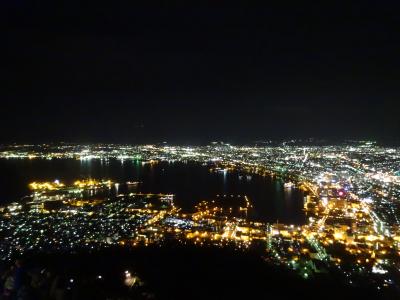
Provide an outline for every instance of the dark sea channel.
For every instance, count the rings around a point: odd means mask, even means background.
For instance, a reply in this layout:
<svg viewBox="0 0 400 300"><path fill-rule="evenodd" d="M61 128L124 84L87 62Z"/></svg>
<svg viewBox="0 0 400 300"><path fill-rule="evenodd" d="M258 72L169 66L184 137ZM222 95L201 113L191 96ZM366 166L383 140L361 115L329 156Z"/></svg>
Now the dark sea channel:
<svg viewBox="0 0 400 300"><path fill-rule="evenodd" d="M248 176L237 171L221 172L211 172L209 167L196 162L162 162L154 164L147 164L140 161L100 160L85 160L63 159L44 160L40 159L29 160L9 159L1 159L0 164L0 204L17 201L22 197L29 194L28 184L33 181L53 181L57 179L68 184L72 183L76 180L88 178L99 179L110 179L115 182L123 183L130 181L136 181L140 182L136 188L136 192L149 193L168 193L175 194L175 203L185 211L192 211L197 203L203 200L216 200L220 197L235 195L247 195L254 207L251 219L264 222L280 222L290 224L304 224L306 219L303 210L304 193L300 190L283 188L284 182L280 179L255 175ZM124 183L120 187L124 193Z"/></svg>

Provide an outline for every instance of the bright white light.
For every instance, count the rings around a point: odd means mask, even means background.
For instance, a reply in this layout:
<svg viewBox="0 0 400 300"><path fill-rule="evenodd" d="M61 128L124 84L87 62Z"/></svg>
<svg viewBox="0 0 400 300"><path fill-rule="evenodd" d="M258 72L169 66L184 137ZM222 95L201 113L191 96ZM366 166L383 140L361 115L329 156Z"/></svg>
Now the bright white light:
<svg viewBox="0 0 400 300"><path fill-rule="evenodd" d="M373 266L372 271L373 273L380 274L385 274L389 271L383 269L379 267Z"/></svg>

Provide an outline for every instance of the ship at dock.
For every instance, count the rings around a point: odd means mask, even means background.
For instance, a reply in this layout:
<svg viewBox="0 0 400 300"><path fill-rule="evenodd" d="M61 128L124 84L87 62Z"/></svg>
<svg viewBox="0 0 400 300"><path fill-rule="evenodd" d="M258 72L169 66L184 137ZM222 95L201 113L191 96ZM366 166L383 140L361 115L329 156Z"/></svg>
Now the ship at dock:
<svg viewBox="0 0 400 300"><path fill-rule="evenodd" d="M285 182L284 185L285 190L286 189L290 189L295 187L295 184L292 182Z"/></svg>

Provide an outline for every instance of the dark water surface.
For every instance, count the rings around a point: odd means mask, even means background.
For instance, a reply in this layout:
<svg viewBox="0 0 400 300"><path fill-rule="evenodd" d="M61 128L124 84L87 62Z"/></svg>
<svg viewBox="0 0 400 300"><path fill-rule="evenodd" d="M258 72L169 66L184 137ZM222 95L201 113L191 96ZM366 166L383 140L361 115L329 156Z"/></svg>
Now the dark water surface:
<svg viewBox="0 0 400 300"><path fill-rule="evenodd" d="M146 193L172 193L176 195L176 204L189 212L199 201L215 199L217 194L238 195L247 195L254 206L253 219L266 222L281 222L291 224L305 224L305 216L302 210L304 195L302 191L296 189L290 190L284 189L282 180L252 175L251 179L236 172L220 173L209 172L209 167L196 163L190 162L186 163L180 162L170 163L164 162L152 165L143 163L139 161L126 161L122 162L118 160L103 161L99 160L89 160L83 161L70 159L58 160L5 160L0 160L0 203L16 201L29 193L27 186L30 181L52 181L56 179L66 183L71 183L75 180L84 178L105 179L110 179L116 182L139 181L138 191Z"/></svg>

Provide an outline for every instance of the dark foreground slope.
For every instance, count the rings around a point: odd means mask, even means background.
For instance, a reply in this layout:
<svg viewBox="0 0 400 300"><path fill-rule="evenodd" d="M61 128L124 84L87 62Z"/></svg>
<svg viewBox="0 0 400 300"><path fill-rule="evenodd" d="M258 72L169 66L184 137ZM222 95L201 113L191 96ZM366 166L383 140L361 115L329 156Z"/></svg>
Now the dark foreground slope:
<svg viewBox="0 0 400 300"><path fill-rule="evenodd" d="M228 249L183 247L184 246L153 246L130 250L112 249L93 253L63 254L31 254L24 259L24 268L32 280L36 282L31 289L31 294L40 299L54 299L58 295L62 295L63 299L342 299L383 299L391 297L379 294L371 287L347 287L334 277L322 277L305 280L290 272L281 268L269 266L256 253L235 251ZM124 284L128 272L132 277L136 275L140 278L141 284L137 284L131 289Z"/></svg>

